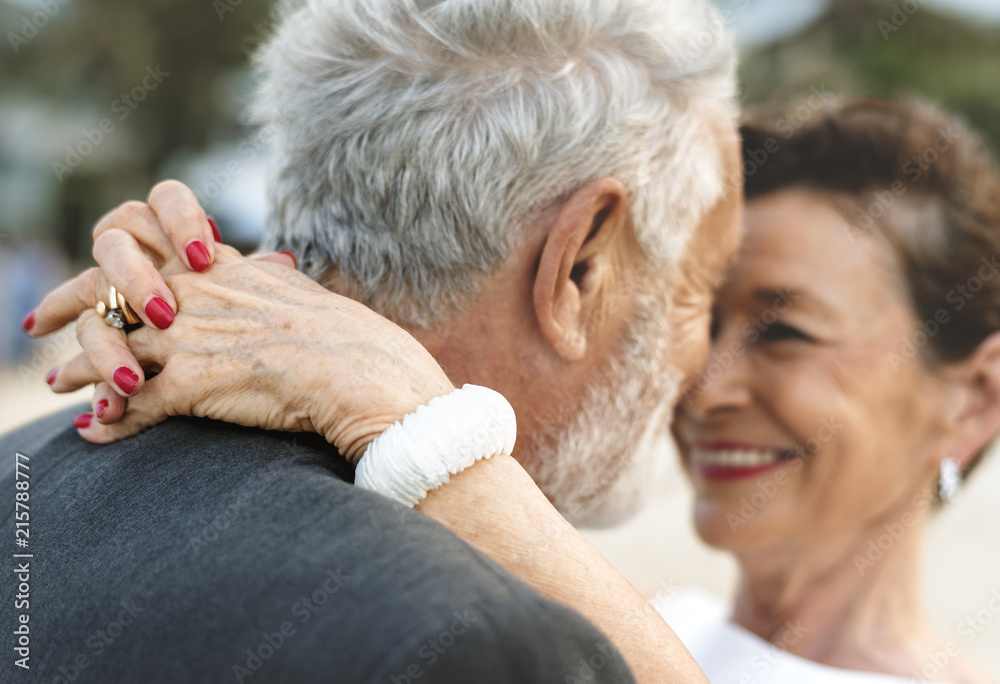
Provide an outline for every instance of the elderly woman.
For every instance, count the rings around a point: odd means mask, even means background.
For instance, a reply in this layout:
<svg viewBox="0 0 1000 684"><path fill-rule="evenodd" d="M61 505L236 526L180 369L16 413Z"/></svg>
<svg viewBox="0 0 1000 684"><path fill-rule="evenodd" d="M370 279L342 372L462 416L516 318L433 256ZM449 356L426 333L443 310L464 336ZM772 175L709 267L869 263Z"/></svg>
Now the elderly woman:
<svg viewBox="0 0 1000 684"><path fill-rule="evenodd" d="M702 376L687 389L674 422L675 437L696 491L695 524L703 540L736 556L742 576L732 610L689 594L656 603L712 682L901 682L924 674L928 653L950 653L936 680L967 684L986 682L928 625L917 586L923 530L936 508L953 497L1000 429L1000 251L1000 174L977 137L960 123L929 107L865 100L833 104L788 137L757 123L744 126L747 207L745 243L714 303L711 357ZM547 534L562 554L584 560L586 543L570 528L552 524L554 513L529 495L530 479L489 473L481 461L430 494L420 508L501 561L517 553L517 535ZM99 421L89 413L79 420L81 435L96 442L120 438L154 417L195 411L191 402L175 399L132 421L121 397L102 385L94 399ZM218 378L227 371L206 362L201 367L198 412L214 417L270 426L274 416L246 416L246 404ZM211 269L196 277L218 281L216 304L174 280L178 304L197 295L199 310L232 316L242 300L222 298L237 286ZM654 627L639 606L627 607L599 625L626 646L632 634ZM573 604L594 619L592 598L626 582L619 575L595 574L593 584L572 587ZM506 564L543 591L560 583L566 563ZM82 305L66 291L48 299L36 315L49 321L77 314ZM134 235L154 252L186 244L190 235L153 236L145 228ZM312 368L290 361L280 368L259 370L262 384L273 372L308 374ZM58 387L66 391L101 378L82 376ZM168 358L172 350L162 345L136 351ZM274 330L272 342L295 338L295 330ZM658 664L664 654L650 650L637 656ZM198 349L198 339L176 339L171 344ZM273 296L310 296L291 286ZM356 336L382 334L376 326L366 325ZM491 477L503 477L501 498ZM870 554L873 540L883 553Z"/></svg>
<svg viewBox="0 0 1000 684"><path fill-rule="evenodd" d="M847 103L821 112L788 139L764 122L743 126L746 207L744 245L714 303L712 356L701 378L688 390L675 418L674 433L696 493L694 516L697 532L707 544L733 553L742 573L732 611L697 596L681 595L657 605L712 681L823 681L856 677L846 669L957 682L984 682L928 624L920 594L919 569L925 528L937 508L950 500L980 461L1000 427L1000 277L1000 175L977 137L960 123L930 108L867 100ZM782 648L781 657L762 657L772 644Z"/></svg>

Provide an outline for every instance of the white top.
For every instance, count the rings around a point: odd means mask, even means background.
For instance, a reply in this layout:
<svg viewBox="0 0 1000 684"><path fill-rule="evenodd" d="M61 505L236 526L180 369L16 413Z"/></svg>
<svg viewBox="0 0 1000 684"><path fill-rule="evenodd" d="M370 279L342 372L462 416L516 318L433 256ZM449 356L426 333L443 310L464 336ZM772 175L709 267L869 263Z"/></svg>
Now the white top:
<svg viewBox="0 0 1000 684"><path fill-rule="evenodd" d="M728 621L729 609L722 601L705 591L694 589L685 589L659 595L650 601L687 648L712 684L912 684L913 679L874 673L837 668L819 664L792 654L760 638L749 631ZM788 646L805 630L794 624L789 624L782 636Z"/></svg>

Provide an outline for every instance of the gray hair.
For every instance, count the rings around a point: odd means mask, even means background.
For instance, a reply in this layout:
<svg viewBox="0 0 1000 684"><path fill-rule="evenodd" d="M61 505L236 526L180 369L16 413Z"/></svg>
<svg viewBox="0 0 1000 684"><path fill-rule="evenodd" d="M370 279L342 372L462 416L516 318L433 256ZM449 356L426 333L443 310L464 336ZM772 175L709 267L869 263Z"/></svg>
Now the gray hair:
<svg viewBox="0 0 1000 684"><path fill-rule="evenodd" d="M256 57L263 77L252 112L255 122L274 132L269 218L264 248L294 250L307 274L321 281L335 271L356 298L399 323L422 328L440 320L472 298L484 280L499 267L538 215L595 178L615 176L628 188L636 235L647 252L676 264L698 222L724 189L717 123L735 115L735 52L714 10L702 0L290 0L281 6L276 32Z"/></svg>

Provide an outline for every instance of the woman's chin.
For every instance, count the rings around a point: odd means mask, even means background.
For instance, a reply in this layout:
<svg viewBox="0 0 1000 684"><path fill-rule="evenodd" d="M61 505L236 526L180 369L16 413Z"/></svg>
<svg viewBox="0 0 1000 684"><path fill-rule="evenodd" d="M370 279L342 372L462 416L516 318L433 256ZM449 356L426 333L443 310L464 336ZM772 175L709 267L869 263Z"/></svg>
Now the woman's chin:
<svg viewBox="0 0 1000 684"><path fill-rule="evenodd" d="M732 525L727 521L727 517L732 511L732 507L721 501L699 498L695 499L693 514L695 529L700 539L709 546L721 549L728 549L738 538L738 530L734 532Z"/></svg>
<svg viewBox="0 0 1000 684"><path fill-rule="evenodd" d="M722 550L728 550L757 543L774 536L776 526L768 524L766 513L745 505L740 501L714 499L698 496L695 501L693 514L695 529L700 539L707 545Z"/></svg>

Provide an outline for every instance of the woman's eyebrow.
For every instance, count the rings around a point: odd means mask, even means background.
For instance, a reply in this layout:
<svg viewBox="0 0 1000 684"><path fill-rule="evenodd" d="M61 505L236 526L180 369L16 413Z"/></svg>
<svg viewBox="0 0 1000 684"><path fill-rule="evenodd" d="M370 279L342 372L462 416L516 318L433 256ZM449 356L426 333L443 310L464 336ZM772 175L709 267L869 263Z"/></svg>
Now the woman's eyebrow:
<svg viewBox="0 0 1000 684"><path fill-rule="evenodd" d="M784 305L797 308L803 305L816 310L826 316L836 316L836 310L823 298L808 291L792 287L769 287L754 290L752 297L760 303L778 307Z"/></svg>

